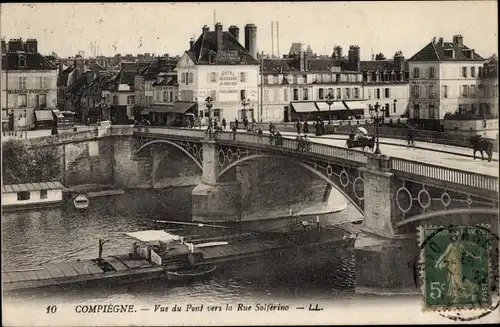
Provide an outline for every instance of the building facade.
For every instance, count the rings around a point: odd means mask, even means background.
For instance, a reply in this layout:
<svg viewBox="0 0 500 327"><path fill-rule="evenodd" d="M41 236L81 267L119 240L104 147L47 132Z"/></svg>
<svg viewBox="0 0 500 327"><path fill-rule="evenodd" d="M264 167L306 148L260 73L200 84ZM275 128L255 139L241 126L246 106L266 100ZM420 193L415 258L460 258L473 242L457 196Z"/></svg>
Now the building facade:
<svg viewBox="0 0 500 327"><path fill-rule="evenodd" d="M467 117L471 119L483 119L479 112L480 97L478 99L478 91L481 87L482 82L481 78L483 65L487 62L472 49L465 46L462 35L455 35L452 42L446 42L441 38L433 38L431 42L414 55L409 61L410 81L410 105L409 118L419 125L435 128L442 128L444 119L461 119Z"/></svg>
<svg viewBox="0 0 500 327"><path fill-rule="evenodd" d="M15 130L35 127L37 123L47 119L53 120L52 110L56 109L57 101L57 66L38 53L38 44L36 39L29 39L24 42L20 39L12 39L7 43L2 39L1 103L2 107L2 117L14 117L13 122L10 123Z"/></svg>
<svg viewBox="0 0 500 327"><path fill-rule="evenodd" d="M198 115L202 117L208 117L208 109L205 102L206 97L211 97L213 101L211 111L211 117L219 121L224 118L228 121L241 120L246 116L249 120L253 118L258 119L256 109L258 105L258 87L259 65L256 59L256 25L250 24L245 27L245 48L239 42L239 29L235 26L231 26L228 31L223 31L221 23L217 23L214 31L210 31L208 27L204 26L198 39L190 42L190 49L184 53L177 64L178 96L179 101L197 103ZM250 101L248 107L242 104L243 99Z"/></svg>

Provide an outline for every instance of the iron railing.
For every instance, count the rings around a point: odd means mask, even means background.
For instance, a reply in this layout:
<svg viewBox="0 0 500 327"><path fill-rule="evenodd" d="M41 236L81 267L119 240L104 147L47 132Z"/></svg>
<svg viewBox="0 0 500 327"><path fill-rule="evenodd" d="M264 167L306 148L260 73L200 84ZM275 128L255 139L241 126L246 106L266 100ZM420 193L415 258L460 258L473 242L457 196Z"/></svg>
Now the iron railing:
<svg viewBox="0 0 500 327"><path fill-rule="evenodd" d="M199 129L181 128L177 128L157 126L138 126L134 128L136 132L160 135L177 136L189 138L193 138L200 139L205 138L206 130Z"/></svg>
<svg viewBox="0 0 500 327"><path fill-rule="evenodd" d="M397 172L402 172L442 181L453 183L490 191L498 192L499 179L496 177L473 172L466 171L445 167L419 162L391 157L390 160L390 169Z"/></svg>

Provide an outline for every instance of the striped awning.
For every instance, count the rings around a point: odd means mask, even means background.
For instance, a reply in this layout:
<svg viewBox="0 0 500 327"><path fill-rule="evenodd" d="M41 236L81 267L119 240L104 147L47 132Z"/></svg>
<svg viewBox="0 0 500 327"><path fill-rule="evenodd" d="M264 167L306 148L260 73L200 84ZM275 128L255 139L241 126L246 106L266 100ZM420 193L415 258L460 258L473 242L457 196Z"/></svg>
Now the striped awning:
<svg viewBox="0 0 500 327"><path fill-rule="evenodd" d="M363 101L342 101L344 102L346 107L350 110L363 110L367 109L367 106L365 102Z"/></svg>
<svg viewBox="0 0 500 327"><path fill-rule="evenodd" d="M347 110L347 109L341 101L334 101L330 108L330 111L336 111ZM320 111L329 111L329 107L327 103L325 102L316 102L316 104L318 107Z"/></svg>
<svg viewBox="0 0 500 327"><path fill-rule="evenodd" d="M53 117L52 110L35 110L35 117L37 121L52 121L53 119Z"/></svg>
<svg viewBox="0 0 500 327"><path fill-rule="evenodd" d="M317 112L318 110L314 102L292 102L291 105L294 111L298 113L302 113Z"/></svg>

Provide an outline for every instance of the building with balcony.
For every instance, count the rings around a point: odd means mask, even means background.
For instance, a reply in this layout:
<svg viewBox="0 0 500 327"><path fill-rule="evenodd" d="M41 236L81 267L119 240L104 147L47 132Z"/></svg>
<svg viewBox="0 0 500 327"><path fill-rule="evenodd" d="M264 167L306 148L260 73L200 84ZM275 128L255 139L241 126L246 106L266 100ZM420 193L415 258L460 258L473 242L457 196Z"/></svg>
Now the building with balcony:
<svg viewBox="0 0 500 327"><path fill-rule="evenodd" d="M454 35L452 42L445 42L442 38L434 39L409 59L410 82L410 103L409 118L419 125L441 130L444 124L443 120L461 116L478 116L479 104L478 91L481 87L482 81L481 77L483 68L486 61L472 49L466 46L461 35Z"/></svg>
<svg viewBox="0 0 500 327"><path fill-rule="evenodd" d="M15 129L29 129L42 124L42 122L51 121L54 117L52 110L56 110L57 98L57 66L55 65L38 52L38 42L34 39L29 39L24 42L22 39L11 39L8 43L2 39L1 43L2 57L1 83L1 93L2 117L14 117L13 121L9 124Z"/></svg>
<svg viewBox="0 0 500 327"><path fill-rule="evenodd" d="M288 54L280 59L262 59L262 83L259 90L262 95L262 115L263 121L290 121L298 118L312 120L319 116L325 119L346 119L363 116L367 117L371 114L369 107L378 103L384 111L385 117L401 117L407 108L408 95L407 70L405 60L401 53L397 53L394 60L380 61L360 61L360 47L351 45L347 57L342 56L342 47L336 46L331 58L323 58L313 55L310 47L306 50L301 43L293 43ZM332 94L334 102L330 107L326 104L327 94Z"/></svg>
<svg viewBox="0 0 500 327"><path fill-rule="evenodd" d="M204 26L201 34L196 41L190 40L190 49L183 54L177 65L179 101L196 103L198 107L197 115L208 118L208 110L205 104L205 99L210 96L213 100L213 106L211 110L211 116L219 121L225 118L228 122L237 119L241 120L246 116L250 121L252 117L258 119L258 114L255 109L259 106L257 94L259 73L259 64L257 60L256 39L257 27L252 24L245 25L245 48L239 42L239 27L231 26L228 31L223 31L223 24L217 23L214 31L210 31L209 27ZM243 99L249 100L250 104L246 108L242 104Z"/></svg>

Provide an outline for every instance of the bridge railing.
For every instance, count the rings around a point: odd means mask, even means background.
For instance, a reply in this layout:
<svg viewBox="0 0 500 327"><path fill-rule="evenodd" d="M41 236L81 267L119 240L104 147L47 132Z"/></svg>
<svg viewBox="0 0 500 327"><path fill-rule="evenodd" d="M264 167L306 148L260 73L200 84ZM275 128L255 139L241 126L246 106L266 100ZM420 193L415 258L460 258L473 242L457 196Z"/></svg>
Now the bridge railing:
<svg viewBox="0 0 500 327"><path fill-rule="evenodd" d="M299 142L293 139L285 138L282 139L282 145L278 146L271 142L270 136L258 135L250 133L217 132L217 140L222 140L237 144L239 143L251 145L264 145L278 149L285 149L289 152L299 153L301 152L310 153L332 158L339 158L365 164L367 163L367 158L364 152L357 150L350 149L329 145L310 142L310 147L308 151L303 151L299 150Z"/></svg>
<svg viewBox="0 0 500 327"><path fill-rule="evenodd" d="M186 137L203 139L205 137L206 131L201 129L180 128L176 128L157 126L138 126L134 128L136 132L148 133L158 135L179 136Z"/></svg>
<svg viewBox="0 0 500 327"><path fill-rule="evenodd" d="M499 181L497 177L471 172L465 171L419 162L412 161L399 158L390 157L390 166L393 171L422 176L434 179L463 185L495 192L498 192L498 185Z"/></svg>

